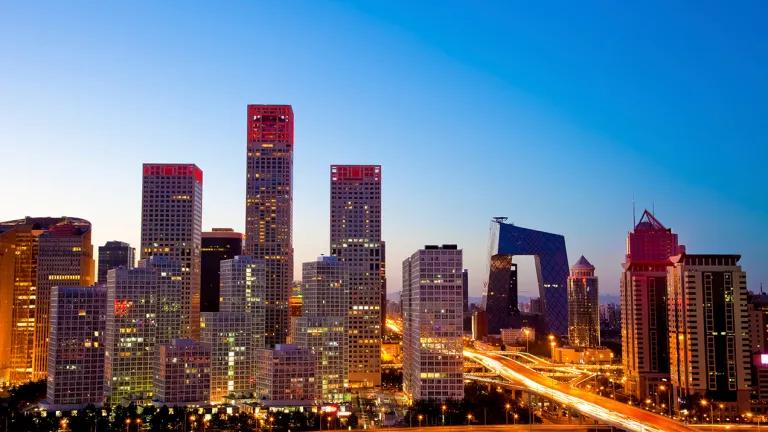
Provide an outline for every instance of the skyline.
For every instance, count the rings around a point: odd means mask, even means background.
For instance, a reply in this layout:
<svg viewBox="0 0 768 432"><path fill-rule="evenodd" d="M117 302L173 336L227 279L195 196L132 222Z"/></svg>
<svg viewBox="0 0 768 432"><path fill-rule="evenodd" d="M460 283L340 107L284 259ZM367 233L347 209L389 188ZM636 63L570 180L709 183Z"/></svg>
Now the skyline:
<svg viewBox="0 0 768 432"><path fill-rule="evenodd" d="M655 207L658 218L675 232L691 253L740 253L753 292L768 281L765 182L759 171L767 161L766 131L759 125L765 111L766 48L751 39L749 24L757 25L757 15L728 9L719 23L729 39L709 48L703 27L712 17L713 5L702 6L687 22L685 36L672 30L675 14L666 9L656 23L671 42L656 53L656 36L634 26L614 35L622 41L591 45L632 18L624 15L570 41L571 45L554 52L533 23L544 24L543 35L569 17L568 5L557 11L513 8L520 28L509 30L487 12L471 11L460 21L478 31L459 44L460 31L434 26L454 17L455 4L437 12L418 4L408 17L386 5L306 3L300 11L271 4L262 8L236 3L216 8L218 23L203 22L207 12L199 3L181 11L170 6L92 6L82 11L55 4L39 10L11 4L0 21L0 47L9 55L0 80L0 134L7 191L0 221L33 216L76 216L92 222L94 246L118 239L139 248L142 162L195 163L203 170L203 230L227 226L244 233L245 159L245 108L248 103L291 103L296 114L294 222L295 269L328 251L329 185L327 174L330 164L382 164L383 236L388 242L388 291L400 290L400 262L425 244L459 244L470 272L470 295L480 295L487 257L488 228L492 216L507 216L519 226L565 235L571 265L581 255L591 257L604 294L617 294L625 238L632 225L632 197L636 196L637 212ZM275 34L291 37L291 47L258 46L288 66L276 72L259 70L261 55L241 49ZM530 262L520 259L522 295L536 292ZM242 27L257 11L264 26ZM572 24L579 27L589 21L582 10ZM628 44L638 57L616 56ZM510 42L513 57L498 48ZM574 64L586 52L593 61ZM72 55L63 64L59 51ZM644 64L641 72L624 73ZM733 167L712 173L711 167ZM86 31L77 22L91 23Z"/></svg>

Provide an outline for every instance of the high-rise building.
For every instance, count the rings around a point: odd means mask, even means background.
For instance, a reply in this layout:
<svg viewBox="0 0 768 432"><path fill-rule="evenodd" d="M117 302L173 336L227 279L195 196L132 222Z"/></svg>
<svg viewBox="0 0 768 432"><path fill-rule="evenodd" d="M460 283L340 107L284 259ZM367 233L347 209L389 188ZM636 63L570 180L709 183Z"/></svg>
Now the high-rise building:
<svg viewBox="0 0 768 432"><path fill-rule="evenodd" d="M201 243L201 299L200 308L201 312L218 312L220 295L219 291L220 285L220 261L231 259L242 254L243 235L230 228L214 228L209 232L203 232Z"/></svg>
<svg viewBox="0 0 768 432"><path fill-rule="evenodd" d="M262 404L267 407L287 407L291 406L306 407L315 406L318 398L315 380L315 357L310 349L287 344L278 344L272 349L263 349L257 350L256 360L260 365L257 377L257 392Z"/></svg>
<svg viewBox="0 0 768 432"><path fill-rule="evenodd" d="M100 285L93 287L53 287L50 299L50 328L48 350L47 396L45 404L48 408L55 410L65 410L81 408L89 404L100 405L104 399L104 383L101 378L104 374L104 340L106 313L106 288Z"/></svg>
<svg viewBox="0 0 768 432"><path fill-rule="evenodd" d="M156 273L156 283L154 287L154 298L156 310L154 317L157 326L156 339L156 344L168 344L174 339L181 338L187 333L182 319L184 307L182 303L184 288L183 270L179 262L169 256L156 255L139 261L139 268L155 269Z"/></svg>
<svg viewBox="0 0 768 432"><path fill-rule="evenodd" d="M123 266L130 268L134 268L135 256L135 249L127 243L119 241L109 241L98 248L98 283L102 285L106 284L107 271L111 269Z"/></svg>
<svg viewBox="0 0 768 432"><path fill-rule="evenodd" d="M750 320L751 353L768 353L768 295L761 293L759 294L749 294L747 308Z"/></svg>
<svg viewBox="0 0 768 432"><path fill-rule="evenodd" d="M344 400L349 385L348 372L348 339L346 328L348 294L344 283L346 279L345 265L334 256L329 257L321 257L316 261L304 263L302 268L303 316L296 319L296 329L294 341L297 345L311 350L315 356L316 362L315 382L318 388L318 395L324 402L340 402Z"/></svg>
<svg viewBox="0 0 768 432"><path fill-rule="evenodd" d="M519 327L518 303L516 295L509 295L512 283L513 265L512 260L515 255L531 255L535 258L538 280L539 292L542 302L544 319L549 332L561 335L567 334L568 315L567 294L567 281L569 270L564 236L525 228L506 222L507 217L497 217L491 221L490 268L487 291L486 310L488 314L489 332L498 335L500 328Z"/></svg>
<svg viewBox="0 0 768 432"><path fill-rule="evenodd" d="M156 317L157 311L156 293L159 285L159 275L156 269L148 267L130 269L121 267L108 271L107 280L107 289L104 380L106 394L110 403L122 403L127 401L150 402L153 394L153 375L156 353L157 323Z"/></svg>
<svg viewBox="0 0 768 432"><path fill-rule="evenodd" d="M36 296L38 279L38 257L40 236L56 225L72 223L85 229L90 227L90 223L82 219L63 217L27 217L23 219L9 221L0 223L0 383L15 385L30 381L32 377L35 341ZM80 269L80 277L67 281L66 284L87 284L89 268L85 266Z"/></svg>
<svg viewBox="0 0 768 432"><path fill-rule="evenodd" d="M254 356L254 330L253 316L245 312L201 312L201 340L209 345L211 350L210 391L210 399L212 403L222 403L226 397L249 397L255 388L255 380L256 366Z"/></svg>
<svg viewBox="0 0 768 432"><path fill-rule="evenodd" d="M463 335L462 252L454 245L427 246L403 261L403 318L404 322L403 341L403 390L414 400L460 400L464 397L463 376Z"/></svg>
<svg viewBox="0 0 768 432"><path fill-rule="evenodd" d="M266 316L266 293L266 273L264 261L248 256L237 256L229 260L221 261L221 302L219 308L221 313L245 312L251 317L254 325L252 333L254 349L265 347L264 329Z"/></svg>
<svg viewBox="0 0 768 432"><path fill-rule="evenodd" d="M346 284L349 294L347 323L349 338L349 379L351 387L367 387L381 385L380 365L382 313L382 296L385 289L385 245L381 238L381 165L332 165L330 169L331 210L330 221L330 252L347 265L347 277Z"/></svg>
<svg viewBox="0 0 768 432"><path fill-rule="evenodd" d="M733 414L743 413L750 408L750 387L751 383L750 358L749 317L747 311L747 287L746 274L738 264L740 255L705 255L683 254L671 258L672 264L668 269L668 284L670 373L674 401L688 400L693 394L728 405Z"/></svg>
<svg viewBox="0 0 768 432"><path fill-rule="evenodd" d="M203 171L194 164L143 164L143 173L141 235L141 260L157 255L168 256L181 265L182 294L180 300L181 309L178 319L182 326L184 337L199 337L200 288L200 269Z"/></svg>
<svg viewBox="0 0 768 432"><path fill-rule="evenodd" d="M246 230L245 255L265 261L266 277L265 303L266 307L265 341L268 346L286 342L289 327L288 302L293 275L293 255L292 232L294 116L290 105L247 105L247 137Z"/></svg>
<svg viewBox="0 0 768 432"><path fill-rule="evenodd" d="M669 378L669 357L667 303L667 267L670 263L670 257L682 252L683 247L678 245L678 236L656 219L650 212L646 210L632 232L628 234L626 255L620 284L622 319L621 339L622 343L622 362L625 376L627 380L626 387L629 393L642 400L650 395L655 396L657 387L664 380Z"/></svg>
<svg viewBox="0 0 768 432"><path fill-rule="evenodd" d="M569 320L568 333L570 346L578 347L596 347L600 345L600 331L598 285L598 279L595 275L595 267L582 255L579 260L571 267L571 273L568 280L568 292Z"/></svg>
<svg viewBox="0 0 768 432"><path fill-rule="evenodd" d="M210 371L211 367L210 348L207 344L189 339L173 339L170 343L159 345L154 376L154 384L155 390L154 399L157 403L169 406L194 406L207 405L210 400L210 388L211 384Z"/></svg>
<svg viewBox="0 0 768 432"><path fill-rule="evenodd" d="M462 280L463 302L463 310L465 314L469 314L469 281L468 270L464 269L462 273Z"/></svg>
<svg viewBox="0 0 768 432"><path fill-rule="evenodd" d="M95 267L93 256L93 247L91 243L91 227L89 222L69 220L50 226L48 230L39 235L37 249L37 281L35 295L35 327L34 332L35 344L32 352L34 360L32 378L36 380L45 379L48 371L48 355L50 296L53 286L89 286L94 283Z"/></svg>

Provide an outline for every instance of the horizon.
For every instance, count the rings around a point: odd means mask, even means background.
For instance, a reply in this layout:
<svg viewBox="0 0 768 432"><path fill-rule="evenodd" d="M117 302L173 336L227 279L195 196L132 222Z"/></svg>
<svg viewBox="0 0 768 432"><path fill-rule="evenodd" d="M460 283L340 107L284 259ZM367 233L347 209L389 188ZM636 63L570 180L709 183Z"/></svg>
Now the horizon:
<svg viewBox="0 0 768 432"><path fill-rule="evenodd" d="M595 265L602 296L616 295L633 210L651 209L692 253L738 253L748 278L748 289L756 293L768 279L768 204L764 168L768 160L768 131L763 127L768 93L768 37L759 30L766 6L756 1L733 9L714 3L692 5L655 3L629 6L560 4L560 8L504 4L468 11L453 1L438 9L422 3L401 9L394 3L301 3L302 7L271 3L189 4L186 8L142 2L129 5L94 5L78 8L52 3L6 5L0 20L0 46L7 55L0 81L0 135L6 192L0 221L32 216L75 216L92 222L94 248L117 239L139 249L142 163L196 163L203 171L203 231L225 226L244 233L245 195L246 104L292 104L295 114L294 205L295 279L300 278L301 264L329 252L329 165L334 164L381 164L383 240L387 242L387 287L390 295L400 290L401 261L426 244L458 244L470 273L470 296L481 296L487 263L488 229L492 216L503 215L519 226L564 235L571 265L583 254ZM532 259L521 256L521 297L537 296Z"/></svg>

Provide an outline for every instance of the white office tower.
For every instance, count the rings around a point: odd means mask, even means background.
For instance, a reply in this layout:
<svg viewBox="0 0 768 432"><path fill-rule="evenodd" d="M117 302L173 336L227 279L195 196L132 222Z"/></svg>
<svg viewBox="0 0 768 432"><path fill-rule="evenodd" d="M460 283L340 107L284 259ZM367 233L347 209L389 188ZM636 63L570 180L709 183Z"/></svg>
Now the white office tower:
<svg viewBox="0 0 768 432"><path fill-rule="evenodd" d="M344 283L346 266L336 257L321 257L316 261L304 263L302 283L303 303L302 317L296 317L295 344L311 350L316 357L316 382L320 398L325 402L343 402L349 386L348 369L348 339L346 329L347 295Z"/></svg>
<svg viewBox="0 0 768 432"><path fill-rule="evenodd" d="M402 306L404 318L403 369L404 391L413 400L460 400L464 397L463 380L463 347L462 343L463 323L462 251L454 245L429 246L417 251L403 262L403 279Z"/></svg>
<svg viewBox="0 0 768 432"><path fill-rule="evenodd" d="M102 285L93 287L54 287L51 292L50 302L50 327L48 349L47 398L43 406L52 410L61 410L78 409L90 404L99 405L103 403L104 393L104 382L101 378L104 373L104 343L106 290Z"/></svg>
<svg viewBox="0 0 768 432"><path fill-rule="evenodd" d="M188 339L173 339L170 343L159 345L158 354L156 362L154 379L155 393L154 398L155 402L169 406L193 406L208 405L210 397L210 348L207 344Z"/></svg>
<svg viewBox="0 0 768 432"><path fill-rule="evenodd" d="M153 376L154 360L156 356L157 316L156 294L158 283L158 275L156 270L151 268L138 268L130 269L121 267L107 272L107 285L104 384L108 401L113 404L134 401L147 403L151 401L153 393Z"/></svg>

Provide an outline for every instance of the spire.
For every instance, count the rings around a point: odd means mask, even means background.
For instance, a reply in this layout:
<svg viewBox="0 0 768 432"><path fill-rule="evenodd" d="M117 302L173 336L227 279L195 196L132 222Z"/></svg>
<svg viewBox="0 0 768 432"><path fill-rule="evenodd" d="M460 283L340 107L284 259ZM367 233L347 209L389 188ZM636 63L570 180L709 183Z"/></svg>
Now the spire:
<svg viewBox="0 0 768 432"><path fill-rule="evenodd" d="M635 227L636 230L640 229L651 230L666 230L666 228L651 212L646 209L643 213L639 221Z"/></svg>
<svg viewBox="0 0 768 432"><path fill-rule="evenodd" d="M572 267L572 269L588 269L593 270L596 268L582 255Z"/></svg>

